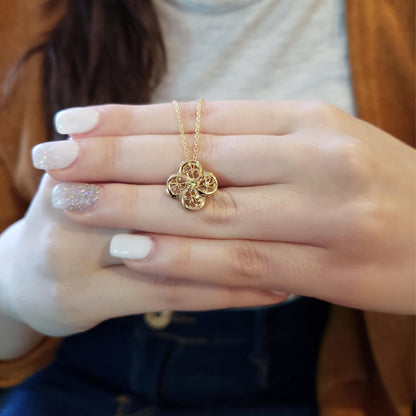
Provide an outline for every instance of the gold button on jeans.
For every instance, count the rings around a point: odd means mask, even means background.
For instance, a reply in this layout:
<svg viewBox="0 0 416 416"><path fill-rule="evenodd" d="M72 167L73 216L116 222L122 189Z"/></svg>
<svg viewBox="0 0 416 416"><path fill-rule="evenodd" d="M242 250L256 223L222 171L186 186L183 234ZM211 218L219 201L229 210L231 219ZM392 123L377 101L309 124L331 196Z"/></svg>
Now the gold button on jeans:
<svg viewBox="0 0 416 416"><path fill-rule="evenodd" d="M156 330L160 330L165 328L171 323L172 319L172 311L161 311L157 312L152 312L144 314L144 320L147 325L151 328Z"/></svg>

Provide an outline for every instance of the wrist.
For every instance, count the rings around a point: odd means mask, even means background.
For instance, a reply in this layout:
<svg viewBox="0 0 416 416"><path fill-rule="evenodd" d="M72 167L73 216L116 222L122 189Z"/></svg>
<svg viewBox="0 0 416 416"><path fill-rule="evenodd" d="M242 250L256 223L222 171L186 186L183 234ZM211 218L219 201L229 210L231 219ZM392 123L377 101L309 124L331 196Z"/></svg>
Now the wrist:
<svg viewBox="0 0 416 416"><path fill-rule="evenodd" d="M24 355L37 346L45 337L43 334L41 334L23 322L15 319L6 315L0 314L0 361L14 359Z"/></svg>
<svg viewBox="0 0 416 416"><path fill-rule="evenodd" d="M14 234L18 232L19 222L5 230L0 236L0 330L0 360L10 360L22 356L39 344L45 336L36 331L20 319L13 309L10 299L8 285L12 276L12 261L13 241L16 238Z"/></svg>
<svg viewBox="0 0 416 416"><path fill-rule="evenodd" d="M10 300L9 289L13 273L13 267L15 252L14 248L17 242L17 235L22 222L20 220L12 225L0 234L0 316L19 321L21 320L19 319L12 309Z"/></svg>

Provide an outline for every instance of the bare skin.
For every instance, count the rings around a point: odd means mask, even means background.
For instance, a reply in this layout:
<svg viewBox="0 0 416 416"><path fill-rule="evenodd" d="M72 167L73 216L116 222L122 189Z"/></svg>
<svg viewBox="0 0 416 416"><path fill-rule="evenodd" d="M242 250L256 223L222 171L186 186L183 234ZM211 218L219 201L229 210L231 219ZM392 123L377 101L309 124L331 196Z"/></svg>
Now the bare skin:
<svg viewBox="0 0 416 416"><path fill-rule="evenodd" d="M80 145L80 155L69 167L48 172L36 197L22 225L11 271L1 281L9 315L43 334L65 335L85 330L108 318L157 310L200 310L279 303L290 293L314 297L345 306L389 313L410 314L415 313L414 274L414 215L415 151L390 135L331 106L318 103L209 102L204 105L201 131L199 159L206 170L214 172L221 187L201 211L191 213L166 195L165 182L184 158L172 104L145 106L96 106L100 114L99 124L92 131L72 136ZM84 213L60 212L50 206L50 190L57 182L84 182L100 184L101 194L97 208ZM143 260L123 260L109 256L108 249L112 236L125 230L150 236L153 242L151 254ZM186 133L193 133L196 103L181 103Z"/></svg>

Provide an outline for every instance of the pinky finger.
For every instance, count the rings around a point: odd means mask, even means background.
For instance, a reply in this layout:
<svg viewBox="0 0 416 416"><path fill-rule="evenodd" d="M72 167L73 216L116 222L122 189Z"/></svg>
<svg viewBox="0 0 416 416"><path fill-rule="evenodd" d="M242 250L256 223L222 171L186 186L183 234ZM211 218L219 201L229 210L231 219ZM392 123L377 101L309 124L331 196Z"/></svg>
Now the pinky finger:
<svg viewBox="0 0 416 416"><path fill-rule="evenodd" d="M91 285L91 297L100 297L96 300L97 314L104 319L121 316L166 310L185 311L198 311L269 305L277 304L285 300L290 295L283 293L274 293L267 290L248 288L241 288L233 286L223 286L170 279L156 278L152 276L142 275L130 269L123 265L110 267L100 270L94 280L95 284ZM101 288L97 292L97 284Z"/></svg>

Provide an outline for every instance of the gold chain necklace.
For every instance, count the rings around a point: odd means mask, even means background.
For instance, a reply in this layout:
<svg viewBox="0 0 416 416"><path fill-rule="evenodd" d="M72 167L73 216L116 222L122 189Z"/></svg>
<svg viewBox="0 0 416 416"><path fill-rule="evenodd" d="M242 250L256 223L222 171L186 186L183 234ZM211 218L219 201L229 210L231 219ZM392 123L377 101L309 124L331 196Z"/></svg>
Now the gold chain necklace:
<svg viewBox="0 0 416 416"><path fill-rule="evenodd" d="M200 129L200 125L203 99L199 99L198 103L195 127L193 158L190 158L189 152L179 105L176 101L172 102L174 106L184 151L185 159L179 166L179 172L170 176L167 181L166 186L167 193L174 198L180 199L183 206L189 210L200 210L205 204L206 197L216 192L218 188L218 182L214 174L210 172L204 172L200 163L197 159Z"/></svg>

